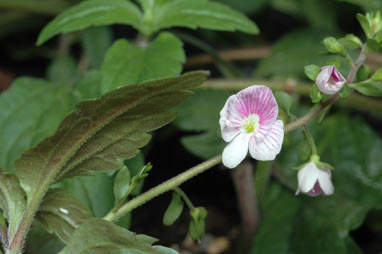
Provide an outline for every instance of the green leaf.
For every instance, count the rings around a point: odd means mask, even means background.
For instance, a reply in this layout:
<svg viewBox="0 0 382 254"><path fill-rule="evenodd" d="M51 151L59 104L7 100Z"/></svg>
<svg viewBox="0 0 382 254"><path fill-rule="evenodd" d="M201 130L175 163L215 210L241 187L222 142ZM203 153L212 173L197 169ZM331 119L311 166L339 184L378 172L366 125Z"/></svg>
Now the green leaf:
<svg viewBox="0 0 382 254"><path fill-rule="evenodd" d="M228 0L219 0L219 2L221 2L232 7L232 8L244 13L251 14L252 14L261 10L267 6L268 2L268 0L259 0L255 1L249 0L234 0L236 1Z"/></svg>
<svg viewBox="0 0 382 254"><path fill-rule="evenodd" d="M320 42L329 32L326 30L308 28L310 29L302 29L291 32L281 38L274 46L270 56L261 60L255 70L254 74L257 78L262 77L268 77L274 75L288 77L294 76L303 78L305 77L304 68L308 63L314 63L319 66L324 66L327 61L334 57L329 55L324 55L321 53L325 50ZM293 64L289 64L287 63L293 62ZM349 69L350 71L350 65L348 65Z"/></svg>
<svg viewBox="0 0 382 254"><path fill-rule="evenodd" d="M72 109L74 105L69 95L71 91L71 86L56 86L41 79L29 78L17 78L12 84L12 86L0 95L0 107L7 110L0 110L0 167L5 169L5 171L12 171L14 168L14 162L26 148L30 147L49 135L52 135L62 119Z"/></svg>
<svg viewBox="0 0 382 254"><path fill-rule="evenodd" d="M288 94L282 91L278 91L274 94L279 107L283 109L289 116L290 114L290 109L292 105L293 101L292 97Z"/></svg>
<svg viewBox="0 0 382 254"><path fill-rule="evenodd" d="M382 68L378 69L371 77L371 80L376 81L382 81Z"/></svg>
<svg viewBox="0 0 382 254"><path fill-rule="evenodd" d="M350 95L350 87L345 83L341 90L339 92L340 97L343 98L344 98Z"/></svg>
<svg viewBox="0 0 382 254"><path fill-rule="evenodd" d="M352 50L363 47L362 46L362 42L359 37L358 37L353 34L347 34L346 36L339 39L338 38L338 42L342 44L345 49Z"/></svg>
<svg viewBox="0 0 382 254"><path fill-rule="evenodd" d="M71 32L87 28L87 27L114 24L129 24L139 30L142 17L142 15L138 7L130 1L120 0L86 0L68 9L59 15L48 24L44 28L40 34L37 41L37 46L42 44L57 34Z"/></svg>
<svg viewBox="0 0 382 254"><path fill-rule="evenodd" d="M116 175L114 181L114 190L115 202L116 204L123 198L130 186L130 180L131 178L129 169L125 166L121 168Z"/></svg>
<svg viewBox="0 0 382 254"><path fill-rule="evenodd" d="M168 206L163 217L163 224L166 224L164 225L169 226L173 224L178 218L181 214L183 210L184 204L180 196L175 190L172 195L172 199L169 206Z"/></svg>
<svg viewBox="0 0 382 254"><path fill-rule="evenodd" d="M125 39L121 39L115 42L113 46L108 51L101 69L103 74L102 91L104 93L114 89L120 86L166 77L176 76L182 71L182 65L185 60L185 54L182 47L182 42L176 37L169 33L161 33L155 40L146 47L137 46L133 45Z"/></svg>
<svg viewBox="0 0 382 254"><path fill-rule="evenodd" d="M370 26L369 22L365 16L366 15L364 15L360 13L359 12L356 16L356 17L360 24L363 30L368 37L370 36L371 29Z"/></svg>
<svg viewBox="0 0 382 254"><path fill-rule="evenodd" d="M326 37L322 42L322 43L329 52L334 54L345 55L345 50L344 46L340 43L333 37Z"/></svg>
<svg viewBox="0 0 382 254"><path fill-rule="evenodd" d="M79 175L88 175L89 170L109 171L119 169L119 164L115 159L120 158L132 158L138 153L137 149L145 145L151 137L146 132L154 130L168 123L174 118L174 114L169 112L160 112L178 104L190 95L186 90L197 86L204 82L208 73L204 72L191 72L175 78L164 79L133 85L118 89L107 94L100 99L81 102L77 105L77 109L67 116L58 128L55 134L23 153L21 157L15 163L17 174L30 202L35 198L41 199L41 189L48 189L51 184L64 178Z"/></svg>
<svg viewBox="0 0 382 254"><path fill-rule="evenodd" d="M190 131L205 132L198 135L194 135L182 137L181 141L185 148L197 156L206 159L213 157L222 152L223 149L226 144L216 132L219 127L219 113L223 107L227 99L232 93L227 91L208 89L199 89L195 91L195 95L187 100L175 109L179 113L178 117L174 122L177 127L186 131Z"/></svg>
<svg viewBox="0 0 382 254"><path fill-rule="evenodd" d="M190 209L191 220L189 228L189 232L191 237L195 240L199 239L200 237L204 235L205 231L205 220L208 214L207 210L203 207L197 207L191 210Z"/></svg>
<svg viewBox="0 0 382 254"><path fill-rule="evenodd" d="M377 40L372 39L368 39L366 40L367 48L368 50L376 52L381 52L381 47L377 41Z"/></svg>
<svg viewBox="0 0 382 254"><path fill-rule="evenodd" d="M160 246L151 246L157 239L144 235L137 235L130 231L129 231L103 219L91 218L84 223L74 232L73 236L64 249L59 253L66 254L114 254L132 253L149 254L175 254L178 253L174 250Z"/></svg>
<svg viewBox="0 0 382 254"><path fill-rule="evenodd" d="M8 239L11 241L13 238L19 224L24 214L24 210L26 205L25 196L25 191L21 188L19 180L15 175L11 174L5 174L0 171L0 207L4 214L4 215L8 222Z"/></svg>
<svg viewBox="0 0 382 254"><path fill-rule="evenodd" d="M112 191L114 182L114 177L104 173L100 172L96 172L91 176L77 177L65 180L57 184L57 187L63 188L67 190L71 196L75 197L88 207L96 217L102 217L106 215L114 206L114 196Z"/></svg>
<svg viewBox="0 0 382 254"><path fill-rule="evenodd" d="M56 83L66 81L71 81L75 79L78 74L76 63L74 58L69 56L65 57L60 57L52 62L52 64L48 67L47 74L47 79L51 81Z"/></svg>
<svg viewBox="0 0 382 254"><path fill-rule="evenodd" d="M329 59L326 64L327 65L334 65L339 71L341 67L341 60L338 58L331 58L333 59Z"/></svg>
<svg viewBox="0 0 382 254"><path fill-rule="evenodd" d="M323 96L321 92L319 90L316 84L313 84L311 88L310 95L311 98L313 103L317 103L320 102Z"/></svg>
<svg viewBox="0 0 382 254"><path fill-rule="evenodd" d="M70 240L76 228L77 228L86 220L93 216L89 209L83 203L76 199L68 195L67 192L61 189L53 189L48 192L39 208L37 215L37 220L39 220L48 232L52 233L56 233L61 240L66 243Z"/></svg>
<svg viewBox="0 0 382 254"><path fill-rule="evenodd" d="M365 81L360 83L356 83L351 85L351 88L353 88L359 92L365 95L370 96L382 96L382 81L377 81L367 80Z"/></svg>
<svg viewBox="0 0 382 254"><path fill-rule="evenodd" d="M30 230L28 233L28 239L26 242L25 253L42 254L47 254L58 253L66 246L56 235L48 233L39 223L33 223Z"/></svg>
<svg viewBox="0 0 382 254"><path fill-rule="evenodd" d="M152 19L149 23L149 28L151 32L155 32L161 29L168 28L176 26L192 28L192 29L201 28L226 31L239 31L251 34L258 34L259 30L255 23L239 12L238 12L223 4L206 0L195 0L191 1L187 0L177 0L175 1L156 1L153 10Z"/></svg>
<svg viewBox="0 0 382 254"><path fill-rule="evenodd" d="M315 81L321 69L319 66L315 65L308 65L304 67L305 74L310 80Z"/></svg>
<svg viewBox="0 0 382 254"><path fill-rule="evenodd" d="M362 65L359 69L357 73L357 82L365 81L365 80L369 79L370 75L371 77L372 72L369 66L366 65Z"/></svg>
<svg viewBox="0 0 382 254"><path fill-rule="evenodd" d="M81 32L81 43L85 54L89 59L89 66L98 70L101 66L107 51L112 44L112 33L110 27L91 27Z"/></svg>

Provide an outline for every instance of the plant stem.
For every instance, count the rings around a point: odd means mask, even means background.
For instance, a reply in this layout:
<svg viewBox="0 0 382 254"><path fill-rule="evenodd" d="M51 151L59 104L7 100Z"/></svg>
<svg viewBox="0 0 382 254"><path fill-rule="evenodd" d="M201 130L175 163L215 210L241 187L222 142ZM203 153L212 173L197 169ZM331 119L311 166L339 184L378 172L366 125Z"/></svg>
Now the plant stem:
<svg viewBox="0 0 382 254"><path fill-rule="evenodd" d="M175 187L174 189L182 198L186 204L188 206L189 210L194 210L195 208L195 207L192 203L191 201L187 196L179 187Z"/></svg>
<svg viewBox="0 0 382 254"><path fill-rule="evenodd" d="M307 125L303 125L303 131L306 138L311 148L312 154L312 155L316 155L318 154L314 139L313 138L310 132L306 126Z"/></svg>
<svg viewBox="0 0 382 254"><path fill-rule="evenodd" d="M176 176L153 188L129 201L121 207L115 211L109 212L103 219L110 221L114 221L126 214L137 207L158 196L179 186L186 181L203 172L219 164L222 160L222 156L218 155L196 166L191 168L184 172Z"/></svg>
<svg viewBox="0 0 382 254"><path fill-rule="evenodd" d="M328 106L335 102L339 97L339 93L337 93L333 95L328 99L320 104L315 105L307 114L297 120L292 122L288 124L284 127L284 132L286 133L304 125L314 118L315 117L323 110ZM354 66L348 75L346 80L348 84L352 83L354 79L356 74L366 58L364 52L366 48L366 44L364 44L362 48L358 58Z"/></svg>

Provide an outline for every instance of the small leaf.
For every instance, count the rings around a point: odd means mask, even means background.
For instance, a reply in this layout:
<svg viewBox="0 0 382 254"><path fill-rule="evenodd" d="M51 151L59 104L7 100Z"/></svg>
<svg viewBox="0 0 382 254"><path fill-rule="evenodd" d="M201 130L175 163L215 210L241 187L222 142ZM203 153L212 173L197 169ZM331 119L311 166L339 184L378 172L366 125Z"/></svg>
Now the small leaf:
<svg viewBox="0 0 382 254"><path fill-rule="evenodd" d="M176 37L169 33L162 33L146 47L142 47L133 45L125 39L117 40L108 51L101 68L103 76L102 86L101 89L103 93L107 92L121 86L135 83L139 83L159 78L176 76L182 71L182 65L185 60L185 54L182 46L182 42Z"/></svg>
<svg viewBox="0 0 382 254"><path fill-rule="evenodd" d="M322 42L322 43L329 52L334 54L345 55L345 50L344 46L339 43L334 37L326 37Z"/></svg>
<svg viewBox="0 0 382 254"><path fill-rule="evenodd" d="M37 41L37 45L40 45L54 36L61 33L66 33L84 29L91 26L96 26L114 24L128 24L133 26L139 30L142 17L139 8L131 2L123 0L86 0L68 9L59 15L48 24L44 28L40 34Z"/></svg>
<svg viewBox="0 0 382 254"><path fill-rule="evenodd" d="M362 46L362 42L359 37L358 37L353 34L347 34L346 36L339 39L337 40L347 49L352 50L363 47Z"/></svg>
<svg viewBox="0 0 382 254"><path fill-rule="evenodd" d="M382 81L382 68L378 69L371 77L371 80L376 81Z"/></svg>
<svg viewBox="0 0 382 254"><path fill-rule="evenodd" d="M189 230L190 236L195 240L199 239L205 232L205 219L207 216L207 210L203 207L196 207L196 208L190 211L190 214L192 219L190 223Z"/></svg>
<svg viewBox="0 0 382 254"><path fill-rule="evenodd" d="M381 47L378 42L374 39L367 39L366 42L368 50L376 52L380 52L381 51Z"/></svg>
<svg viewBox="0 0 382 254"><path fill-rule="evenodd" d="M170 204L166 210L164 215L163 218L163 224L167 226L169 226L173 224L178 218L181 214L183 210L184 204L180 196L175 190L172 195L172 199Z"/></svg>
<svg viewBox="0 0 382 254"><path fill-rule="evenodd" d="M290 109L293 102L293 101L292 97L288 94L282 91L278 91L274 93L275 97L279 107L283 109L289 116L290 114Z"/></svg>
<svg viewBox="0 0 382 254"><path fill-rule="evenodd" d="M333 65L339 70L341 67L341 63L340 59L336 57L337 58L333 58L327 61L327 65Z"/></svg>
<svg viewBox="0 0 382 254"><path fill-rule="evenodd" d="M78 175L88 175L89 170L109 171L118 169L120 166L115 159L120 158L132 158L138 153L138 149L147 143L151 137L145 132L154 130L170 122L175 117L173 112L160 112L178 104L191 94L184 89L190 89L202 84L208 74L204 72L192 72L175 78L163 79L125 87L106 94L101 99L81 102L77 105L77 109L64 119L54 135L46 139L34 147L26 151L15 163L16 171L22 186L27 193L28 203L32 201L35 194L40 192L42 188L47 190L52 183L61 179Z"/></svg>
<svg viewBox="0 0 382 254"><path fill-rule="evenodd" d="M39 208L37 215L37 219L43 224L47 231L51 233L55 232L62 241L66 243L70 240L76 228L77 228L86 220L92 216L92 214L88 208L78 200L68 195L65 190L59 189L53 189L48 192Z"/></svg>
<svg viewBox="0 0 382 254"><path fill-rule="evenodd" d="M382 96L382 81L377 81L367 80L365 81L360 83L352 84L351 87L352 88L365 95L370 96Z"/></svg>
<svg viewBox="0 0 382 254"><path fill-rule="evenodd" d="M313 103L317 103L320 102L323 97L322 93L319 91L316 84L313 84L311 88L310 95Z"/></svg>
<svg viewBox="0 0 382 254"><path fill-rule="evenodd" d="M178 253L174 250L160 246L152 246L153 243L157 241L156 239L145 235L137 235L134 233L102 219L94 218L90 218L76 230L67 245L60 253L63 254L74 254L72 253L81 254L104 254L123 253L129 253L152 254L175 254Z"/></svg>
<svg viewBox="0 0 382 254"><path fill-rule="evenodd" d="M372 73L372 72L369 66L365 65L362 65L359 69L357 73L357 81L360 82L364 81L368 79L369 79L369 78Z"/></svg>
<svg viewBox="0 0 382 254"><path fill-rule="evenodd" d="M24 210L26 205L25 196L25 191L21 188L19 180L15 175L11 174L5 174L0 170L0 207L4 214L4 215L8 222L8 239L12 240L19 224L24 214Z"/></svg>
<svg viewBox="0 0 382 254"><path fill-rule="evenodd" d="M370 36L371 29L370 26L369 22L365 16L365 15L358 13L356 16L356 17L358 20L363 30L368 37Z"/></svg>
<svg viewBox="0 0 382 254"><path fill-rule="evenodd" d="M346 84L344 84L344 85L340 91L339 92L340 97L343 98L344 98L350 95L350 87Z"/></svg>
<svg viewBox="0 0 382 254"><path fill-rule="evenodd" d="M304 67L305 73L307 77L313 81L315 81L321 69L319 66L315 65L308 65Z"/></svg>
<svg viewBox="0 0 382 254"><path fill-rule="evenodd" d="M242 14L221 3L204 0L178 0L176 1L156 1L153 11L152 18L149 28L151 32L155 32L161 29L168 28L176 26L192 28L192 29L201 28L226 31L234 31L236 30L251 34L259 34L259 29L255 23Z"/></svg>
<svg viewBox="0 0 382 254"><path fill-rule="evenodd" d="M130 186L130 182L131 176L130 178L130 173L129 169L125 166L120 169L115 177L114 182L114 190L115 202L116 204L120 202L120 200L124 197L128 190Z"/></svg>

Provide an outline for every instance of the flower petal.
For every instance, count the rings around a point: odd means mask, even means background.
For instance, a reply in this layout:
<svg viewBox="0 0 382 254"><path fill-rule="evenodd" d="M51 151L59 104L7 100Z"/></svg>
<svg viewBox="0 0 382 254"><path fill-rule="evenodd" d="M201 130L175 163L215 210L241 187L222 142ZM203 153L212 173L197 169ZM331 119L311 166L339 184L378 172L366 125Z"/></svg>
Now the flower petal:
<svg viewBox="0 0 382 254"><path fill-rule="evenodd" d="M332 66L325 66L321 68L321 72L317 75L316 82L317 86L320 91L326 94L334 94L339 91L340 91L346 81L344 77L341 74L336 68L333 64Z"/></svg>
<svg viewBox="0 0 382 254"><path fill-rule="evenodd" d="M318 179L320 186L325 195L329 195L333 194L334 190L334 187L331 181L331 173L330 169L321 169L319 174Z"/></svg>
<svg viewBox="0 0 382 254"><path fill-rule="evenodd" d="M219 122L221 130L222 137L224 141L229 142L240 132L240 124L242 121L243 118L245 118L237 113L235 105L236 101L237 100L236 95L231 95L227 100L223 108L220 112L220 117Z"/></svg>
<svg viewBox="0 0 382 254"><path fill-rule="evenodd" d="M223 151L222 158L223 165L224 165L229 168L234 168L240 164L244 159L246 156L248 152L248 147L250 135L246 134L248 133L241 133L239 134L227 145Z"/></svg>
<svg viewBox="0 0 382 254"><path fill-rule="evenodd" d="M276 156L280 152L283 141L284 135L283 123L281 120L277 120L273 125L265 126L261 126L254 136L252 136L249 142L249 150L251 155L254 159L263 161L274 160Z"/></svg>
<svg viewBox="0 0 382 254"><path fill-rule="evenodd" d="M278 113L278 106L274 96L270 88L266 86L260 85L253 85L239 92L237 95L238 101L241 102L237 104L237 111L241 113L242 115L247 116L251 114L257 114L260 119L260 124L264 124L267 125L273 123L277 119Z"/></svg>
<svg viewBox="0 0 382 254"><path fill-rule="evenodd" d="M298 172L298 188L304 193L311 191L319 177L320 171L314 162L311 162L307 164Z"/></svg>

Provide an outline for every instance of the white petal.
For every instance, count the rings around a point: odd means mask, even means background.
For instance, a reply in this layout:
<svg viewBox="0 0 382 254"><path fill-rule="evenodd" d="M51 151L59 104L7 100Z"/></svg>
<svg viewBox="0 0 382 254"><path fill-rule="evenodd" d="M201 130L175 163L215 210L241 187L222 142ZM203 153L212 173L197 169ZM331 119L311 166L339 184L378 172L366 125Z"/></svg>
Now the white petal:
<svg viewBox="0 0 382 254"><path fill-rule="evenodd" d="M273 125L267 126L262 126L254 136L252 136L249 142L249 150L252 157L257 160L264 161L274 160L276 156L280 152L283 141L284 135L283 123L281 120L277 120Z"/></svg>
<svg viewBox="0 0 382 254"><path fill-rule="evenodd" d="M324 170L320 170L320 172L318 178L319 183L322 190L325 194L325 195L329 195L333 194L334 190L334 187L331 181L331 173L330 169L326 169Z"/></svg>
<svg viewBox="0 0 382 254"><path fill-rule="evenodd" d="M224 165L229 168L234 168L240 164L244 159L246 156L248 152L248 145L250 136L246 133L241 133L235 137L225 148L222 155L222 159L223 165Z"/></svg>
<svg viewBox="0 0 382 254"><path fill-rule="evenodd" d="M319 170L314 162L310 162L301 169L298 173L298 185L300 190L305 193L309 192L314 186L320 174L320 170Z"/></svg>

